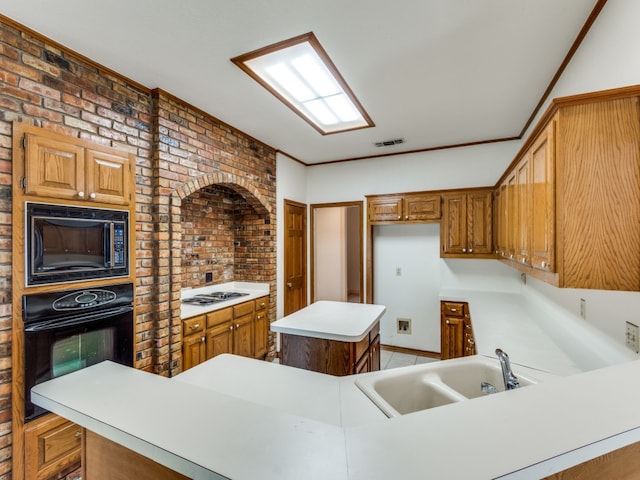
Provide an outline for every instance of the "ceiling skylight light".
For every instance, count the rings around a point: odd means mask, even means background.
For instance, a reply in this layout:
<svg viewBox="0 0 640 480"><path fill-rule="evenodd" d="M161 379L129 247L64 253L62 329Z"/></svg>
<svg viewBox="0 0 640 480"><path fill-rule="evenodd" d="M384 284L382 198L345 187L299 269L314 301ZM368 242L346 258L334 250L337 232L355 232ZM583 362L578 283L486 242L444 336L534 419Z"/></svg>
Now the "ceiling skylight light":
<svg viewBox="0 0 640 480"><path fill-rule="evenodd" d="M230 59L238 66L293 110L322 134L329 134L375 126L333 64L312 32Z"/></svg>

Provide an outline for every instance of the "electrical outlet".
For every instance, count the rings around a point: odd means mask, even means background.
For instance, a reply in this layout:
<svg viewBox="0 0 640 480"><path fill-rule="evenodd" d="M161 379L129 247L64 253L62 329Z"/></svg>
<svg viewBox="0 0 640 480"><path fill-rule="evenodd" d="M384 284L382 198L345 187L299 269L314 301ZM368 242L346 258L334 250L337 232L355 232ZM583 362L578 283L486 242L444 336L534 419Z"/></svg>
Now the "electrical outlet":
<svg viewBox="0 0 640 480"><path fill-rule="evenodd" d="M640 350L640 330L638 326L629 322L626 322L626 346L638 354Z"/></svg>
<svg viewBox="0 0 640 480"><path fill-rule="evenodd" d="M580 314L581 318L586 320L586 300L581 298L580 301Z"/></svg>
<svg viewBox="0 0 640 480"><path fill-rule="evenodd" d="M407 318L397 318L397 333L400 334L411 334L411 319Z"/></svg>
<svg viewBox="0 0 640 480"><path fill-rule="evenodd" d="M208 283L212 282L213 280L213 272L206 272L205 275L205 282Z"/></svg>
<svg viewBox="0 0 640 480"><path fill-rule="evenodd" d="M396 276L401 276L402 274L401 267L396 267Z"/></svg>

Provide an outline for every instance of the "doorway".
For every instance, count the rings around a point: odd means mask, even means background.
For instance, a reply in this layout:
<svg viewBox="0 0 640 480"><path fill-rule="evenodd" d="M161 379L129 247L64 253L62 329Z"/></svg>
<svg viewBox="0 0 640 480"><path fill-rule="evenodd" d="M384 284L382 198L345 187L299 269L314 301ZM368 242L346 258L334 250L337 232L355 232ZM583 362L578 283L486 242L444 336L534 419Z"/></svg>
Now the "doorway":
<svg viewBox="0 0 640 480"><path fill-rule="evenodd" d="M311 301L326 300L341 301L359 303L363 303L363 244L362 240L363 222L363 202L340 202L342 203L311 204Z"/></svg>

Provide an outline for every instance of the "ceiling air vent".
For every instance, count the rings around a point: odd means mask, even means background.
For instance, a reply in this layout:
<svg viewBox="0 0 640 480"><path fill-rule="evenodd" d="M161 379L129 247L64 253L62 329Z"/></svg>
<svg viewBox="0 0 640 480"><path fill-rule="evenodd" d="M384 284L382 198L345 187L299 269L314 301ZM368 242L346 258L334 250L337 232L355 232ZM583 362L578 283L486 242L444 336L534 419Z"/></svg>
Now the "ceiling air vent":
<svg viewBox="0 0 640 480"><path fill-rule="evenodd" d="M397 139L389 140L377 142L373 142L376 147L388 147L400 144L404 144L405 140L404 138L399 138Z"/></svg>

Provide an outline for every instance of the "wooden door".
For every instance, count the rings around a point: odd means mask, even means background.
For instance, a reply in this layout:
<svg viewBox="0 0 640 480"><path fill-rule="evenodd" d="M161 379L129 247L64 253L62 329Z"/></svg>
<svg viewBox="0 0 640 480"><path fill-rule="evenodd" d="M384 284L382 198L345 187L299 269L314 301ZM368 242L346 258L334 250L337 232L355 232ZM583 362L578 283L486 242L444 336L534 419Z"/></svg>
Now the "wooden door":
<svg viewBox="0 0 640 480"><path fill-rule="evenodd" d="M407 194L404 198L404 205L403 212L405 221L417 221L419 222L433 220L437 220L441 218L441 196L437 194Z"/></svg>
<svg viewBox="0 0 640 480"><path fill-rule="evenodd" d="M128 155L124 153L120 154L102 152L95 150L87 149L85 153L86 159L86 187L88 198L93 201L124 205L128 205L130 200L130 180L133 173L131 172L132 164Z"/></svg>
<svg viewBox="0 0 640 480"><path fill-rule="evenodd" d="M530 159L531 163L532 202L531 209L532 214L531 221L531 264L534 268L555 272L555 170L554 137L555 124L553 120L532 146Z"/></svg>
<svg viewBox="0 0 640 480"><path fill-rule="evenodd" d="M26 185L25 194L66 199L83 200L85 188L84 182L85 174L84 148L48 136L44 130L42 136L29 133L25 134L25 181Z"/></svg>
<svg viewBox="0 0 640 480"><path fill-rule="evenodd" d="M285 280L284 291L284 316L299 310L307 305L306 285L307 281L306 274L307 270L306 265L306 205L291 201L285 199L284 206L285 223L284 228L285 232L284 239L284 276Z"/></svg>
<svg viewBox="0 0 640 480"><path fill-rule="evenodd" d="M234 327L233 336L233 353L237 355L248 357L253 357L253 312L234 319L233 322Z"/></svg>
<svg viewBox="0 0 640 480"><path fill-rule="evenodd" d="M464 354L464 319L456 317L443 317L442 321L441 344L441 360L462 357Z"/></svg>
<svg viewBox="0 0 640 480"><path fill-rule="evenodd" d="M257 299L255 302L254 331L253 337L254 339L254 347L253 351L256 358L263 358L268 352L268 333L269 329L268 312L268 299L266 298Z"/></svg>
<svg viewBox="0 0 640 480"><path fill-rule="evenodd" d="M443 250L442 254L461 254L467 252L467 209L466 194L462 193L452 193L444 196L444 201L443 218L441 228L441 233L442 237L441 242Z"/></svg>
<svg viewBox="0 0 640 480"><path fill-rule="evenodd" d="M367 207L369 222L396 222L402 220L403 208L403 196L384 196L380 197L369 198Z"/></svg>
<svg viewBox="0 0 640 480"><path fill-rule="evenodd" d="M516 260L523 265L529 265L530 261L530 255L529 251L530 247L530 230L529 226L531 221L530 208L530 186L531 182L530 177L530 166L529 155L525 154L516 167L516 194L518 198L518 204L516 236Z"/></svg>
<svg viewBox="0 0 640 480"><path fill-rule="evenodd" d="M233 339L234 327L232 322L228 321L217 325L208 329L206 333L206 358L209 359L221 354L228 353L233 353Z"/></svg>
<svg viewBox="0 0 640 480"><path fill-rule="evenodd" d="M485 191L469 193L467 196L467 252L471 254L491 254L493 250L492 231L492 191Z"/></svg>
<svg viewBox="0 0 640 480"><path fill-rule="evenodd" d="M183 338L183 355L182 359L183 365L183 371L188 369L205 361L206 350L205 347L206 338L202 333Z"/></svg>

